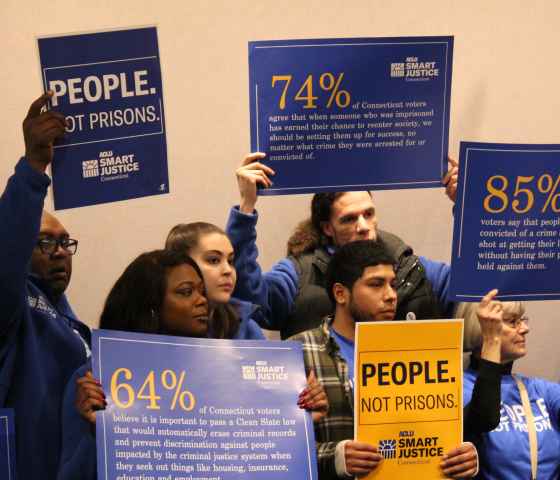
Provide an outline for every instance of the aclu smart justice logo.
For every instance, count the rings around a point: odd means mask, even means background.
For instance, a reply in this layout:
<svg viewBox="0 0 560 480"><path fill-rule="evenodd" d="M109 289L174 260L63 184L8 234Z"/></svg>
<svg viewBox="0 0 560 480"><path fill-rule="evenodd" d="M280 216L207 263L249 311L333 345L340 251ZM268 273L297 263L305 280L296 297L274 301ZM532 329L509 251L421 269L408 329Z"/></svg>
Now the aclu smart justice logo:
<svg viewBox="0 0 560 480"><path fill-rule="evenodd" d="M390 77L395 78L403 78L407 81L426 81L439 76L439 70L435 61L419 61L418 57L407 57L405 62L397 63L391 63Z"/></svg>
<svg viewBox="0 0 560 480"><path fill-rule="evenodd" d="M285 366L279 365L269 365L267 361L261 360L256 362L253 364L241 366L243 380L250 381L255 381L262 385L271 384L277 384L288 380L288 374L285 370Z"/></svg>
<svg viewBox="0 0 560 480"><path fill-rule="evenodd" d="M84 179L98 177L101 182L129 178L130 175L140 171L140 167L139 163L136 159L134 154L120 154L116 155L111 151L100 151L98 159L82 161L82 175Z"/></svg>
<svg viewBox="0 0 560 480"><path fill-rule="evenodd" d="M380 453L385 460L397 460L401 463L425 463L432 458L443 456L443 447L439 445L439 438L435 436L423 437L415 436L415 431L400 431L398 439L384 439L379 441L378 448Z"/></svg>

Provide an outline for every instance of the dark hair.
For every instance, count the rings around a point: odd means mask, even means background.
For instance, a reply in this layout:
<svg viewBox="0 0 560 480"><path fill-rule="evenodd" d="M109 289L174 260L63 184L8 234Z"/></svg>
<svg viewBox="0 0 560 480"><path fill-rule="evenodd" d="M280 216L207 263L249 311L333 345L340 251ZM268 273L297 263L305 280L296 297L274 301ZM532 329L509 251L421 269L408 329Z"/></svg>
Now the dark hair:
<svg viewBox="0 0 560 480"><path fill-rule="evenodd" d="M342 192L330 192L316 193L313 197L311 204L311 225L318 235L320 243L323 247L333 242L323 232L322 223L330 221L332 204L341 196L348 192L344 191ZM368 192L371 197L371 192Z"/></svg>
<svg viewBox="0 0 560 480"><path fill-rule="evenodd" d="M333 287L335 283L339 283L351 290L354 284L363 274L363 272L367 267L381 265L395 265L395 261L380 242L372 240L360 240L346 244L338 249L330 261L327 269L326 280L326 286L329 297L334 304L335 301L333 291Z"/></svg>
<svg viewBox="0 0 560 480"><path fill-rule="evenodd" d="M188 252L193 248L197 246L201 236L214 233L221 234L227 236L223 230L217 226L206 222L193 222L191 223L175 225L168 234L165 244L165 248L169 250Z"/></svg>
<svg viewBox="0 0 560 480"><path fill-rule="evenodd" d="M203 277L197 264L186 253L164 250L156 250L142 254L130 263L118 279L108 295L100 319L100 328L143 333L165 333L161 323L161 312L167 286L167 276L169 269L184 264L192 266L202 281Z"/></svg>
<svg viewBox="0 0 560 480"><path fill-rule="evenodd" d="M205 222L194 222L186 224L178 224L171 229L167 237L164 248L174 251L190 254L191 250L197 246L201 236L215 233L227 236L223 230L215 225ZM210 319L210 325L209 336L213 338L232 338L239 329L240 319L236 309L230 305L219 304L213 305L212 315Z"/></svg>

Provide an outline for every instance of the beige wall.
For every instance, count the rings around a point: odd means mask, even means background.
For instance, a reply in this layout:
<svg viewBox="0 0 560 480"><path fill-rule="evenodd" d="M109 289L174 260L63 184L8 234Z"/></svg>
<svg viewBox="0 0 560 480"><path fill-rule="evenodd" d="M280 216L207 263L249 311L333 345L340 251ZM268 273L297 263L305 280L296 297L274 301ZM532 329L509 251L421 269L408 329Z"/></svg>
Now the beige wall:
<svg viewBox="0 0 560 480"><path fill-rule="evenodd" d="M171 195L167 195L59 212L59 217L81 244L68 297L81 318L94 327L104 299L114 280L133 256L145 250L160 247L169 228L177 222L202 219L223 225L230 205L237 200L233 170L249 147L247 40L338 37L418 35L455 35L450 142L450 154L457 157L459 140L560 143L558 114L560 110L558 46L560 38L557 23L560 7L555 1L439 1L433 0L336 2L323 0L246 1L207 1L97 0L93 2L1 0L0 4L2 59L0 74L3 113L0 123L3 141L0 145L0 184L4 184L23 149L21 122L30 101L42 93L35 36L152 24L158 24L164 83ZM379 192L375 195L382 227L398 234L412 244L418 252L439 260L450 260L452 224L451 206L440 189ZM263 267L268 267L284 253L286 239L293 225L307 213L309 196L264 198L258 203L261 216L259 239ZM560 357L555 344L560 332L557 302L534 302L527 307L532 318L531 355L520 363L522 371L559 380Z"/></svg>

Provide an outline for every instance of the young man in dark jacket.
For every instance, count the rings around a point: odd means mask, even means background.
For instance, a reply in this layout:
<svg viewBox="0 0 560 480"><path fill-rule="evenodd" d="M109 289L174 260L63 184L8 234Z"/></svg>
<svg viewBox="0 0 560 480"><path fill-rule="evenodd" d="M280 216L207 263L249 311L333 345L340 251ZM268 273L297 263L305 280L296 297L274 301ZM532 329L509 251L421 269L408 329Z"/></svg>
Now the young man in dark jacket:
<svg viewBox="0 0 560 480"><path fill-rule="evenodd" d="M319 193L313 197L311 219L301 223L288 243L288 257L279 262L267 273L262 272L257 262L256 231L257 214L255 210L257 186L266 187L271 185L272 169L259 162L265 154L255 153L246 157L237 174L241 199L240 206L232 209L226 230L236 252L235 264L238 275L235 296L262 306L268 323L260 326L280 331L283 338L319 325L323 317L333 310L325 289L325 275L330 259L337 248L356 240L379 240L397 261L397 287L399 298L396 315L397 319L413 318L424 319L449 317L453 307L447 296L450 270L449 265L414 255L413 250L395 235L378 229L376 211L371 194L365 191L353 192ZM447 194L453 199L456 186L456 166L444 180L448 185Z"/></svg>

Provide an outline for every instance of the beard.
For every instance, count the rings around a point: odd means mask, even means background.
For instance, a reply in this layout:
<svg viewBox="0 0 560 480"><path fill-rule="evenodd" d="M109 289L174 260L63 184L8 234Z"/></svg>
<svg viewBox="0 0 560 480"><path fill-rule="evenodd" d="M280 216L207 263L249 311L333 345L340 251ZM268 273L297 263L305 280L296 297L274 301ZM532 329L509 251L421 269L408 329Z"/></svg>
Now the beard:
<svg viewBox="0 0 560 480"><path fill-rule="evenodd" d="M352 298L350 301L349 308L350 313L355 323L364 322L371 322L376 320L374 315L361 309L356 306L356 305Z"/></svg>

